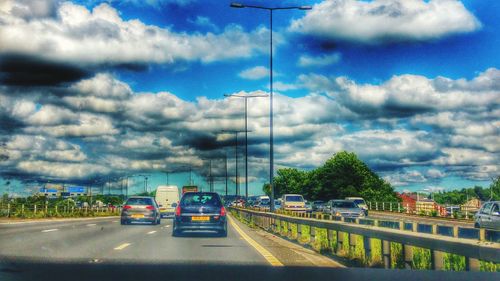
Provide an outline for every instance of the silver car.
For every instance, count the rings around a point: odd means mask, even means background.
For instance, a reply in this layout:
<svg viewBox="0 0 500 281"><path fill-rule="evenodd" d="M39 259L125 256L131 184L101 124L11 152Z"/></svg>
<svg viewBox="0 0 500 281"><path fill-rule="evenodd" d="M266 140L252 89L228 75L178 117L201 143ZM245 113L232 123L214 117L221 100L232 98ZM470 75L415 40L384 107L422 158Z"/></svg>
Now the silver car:
<svg viewBox="0 0 500 281"><path fill-rule="evenodd" d="M365 213L363 209L358 206L354 201L348 200L330 200L328 203L327 208L332 215L337 216L355 218L360 217L364 217Z"/></svg>
<svg viewBox="0 0 500 281"><path fill-rule="evenodd" d="M475 221L474 226L477 228L487 228L489 229L500 230L500 201L491 201L483 204L479 211L474 216Z"/></svg>
<svg viewBox="0 0 500 281"><path fill-rule="evenodd" d="M137 196L133 196L128 199L125 204L122 208L121 217L121 224L124 225L129 224L133 222L147 222L153 224L153 225L160 224L161 220L160 210L157 203L153 197Z"/></svg>

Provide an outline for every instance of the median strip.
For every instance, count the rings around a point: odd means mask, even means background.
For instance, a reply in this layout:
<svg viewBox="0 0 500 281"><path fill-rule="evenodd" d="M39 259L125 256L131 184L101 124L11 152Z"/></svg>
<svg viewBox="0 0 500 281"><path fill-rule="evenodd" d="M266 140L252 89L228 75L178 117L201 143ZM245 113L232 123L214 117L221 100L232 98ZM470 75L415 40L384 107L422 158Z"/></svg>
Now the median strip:
<svg viewBox="0 0 500 281"><path fill-rule="evenodd" d="M40 231L43 233L50 232L58 231L60 229L49 229L48 230L44 230Z"/></svg>
<svg viewBox="0 0 500 281"><path fill-rule="evenodd" d="M125 243L123 244L122 244L114 248L114 250L122 250L129 246L130 245L132 244L128 243Z"/></svg>
<svg viewBox="0 0 500 281"><path fill-rule="evenodd" d="M279 260L266 249L259 244L249 236L235 223L231 217L227 216L229 220L229 221L233 227L243 239L258 251L271 265L272 266L284 266Z"/></svg>

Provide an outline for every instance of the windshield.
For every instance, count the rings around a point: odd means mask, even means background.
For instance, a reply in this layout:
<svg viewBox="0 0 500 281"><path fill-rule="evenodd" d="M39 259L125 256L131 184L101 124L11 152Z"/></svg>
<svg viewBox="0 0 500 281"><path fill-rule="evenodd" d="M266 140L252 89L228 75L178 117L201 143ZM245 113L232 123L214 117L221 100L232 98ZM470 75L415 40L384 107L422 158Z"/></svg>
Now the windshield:
<svg viewBox="0 0 500 281"><path fill-rule="evenodd" d="M304 200L302 196L296 195L285 196L285 201L292 202L304 202Z"/></svg>
<svg viewBox="0 0 500 281"><path fill-rule="evenodd" d="M332 201L332 206L336 208L358 208L358 207L354 202L348 201L334 201L333 203Z"/></svg>
<svg viewBox="0 0 500 281"><path fill-rule="evenodd" d="M0 0L0 281L15 279L108 280L220 280L325 281L337 277L344 280L419 280L500 280L500 218L496 213L500 196L500 0L47 0Z"/></svg>

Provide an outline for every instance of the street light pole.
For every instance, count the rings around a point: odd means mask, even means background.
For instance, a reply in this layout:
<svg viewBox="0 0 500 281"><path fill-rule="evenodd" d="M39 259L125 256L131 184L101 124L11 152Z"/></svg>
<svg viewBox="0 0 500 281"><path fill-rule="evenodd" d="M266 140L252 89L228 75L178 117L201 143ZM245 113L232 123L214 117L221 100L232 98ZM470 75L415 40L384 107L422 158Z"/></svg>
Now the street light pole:
<svg viewBox="0 0 500 281"><path fill-rule="evenodd" d="M310 6L300 6L278 7L268 7L242 4L232 2L229 7L236 8L252 8L266 10L270 11L270 76L270 170L269 179L271 190L270 203L270 212L274 211L274 187L273 183L274 169L274 148L273 119L273 46L273 38L272 34L273 26L273 10L289 10L293 9L306 10L310 10L313 8Z"/></svg>
<svg viewBox="0 0 500 281"><path fill-rule="evenodd" d="M251 98L263 97L267 97L269 95L260 95L256 94L250 95L226 94L223 96L230 97L244 98L245 104L244 102L245 108L245 199L248 200L248 99Z"/></svg>
<svg viewBox="0 0 500 281"><path fill-rule="evenodd" d="M235 135L235 161L236 169L235 173L236 195L237 197L239 194L239 190L238 163L238 133L243 132L247 132L247 130L241 131L243 130L223 130L220 132L227 133L234 133Z"/></svg>

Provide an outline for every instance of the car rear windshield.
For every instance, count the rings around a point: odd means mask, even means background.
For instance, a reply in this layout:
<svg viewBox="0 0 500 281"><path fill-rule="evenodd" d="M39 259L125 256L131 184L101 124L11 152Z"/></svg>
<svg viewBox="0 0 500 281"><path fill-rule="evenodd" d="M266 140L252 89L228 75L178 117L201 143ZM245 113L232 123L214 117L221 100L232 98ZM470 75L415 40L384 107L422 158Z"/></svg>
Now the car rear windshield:
<svg viewBox="0 0 500 281"><path fill-rule="evenodd" d="M291 196L286 196L285 200L287 201L296 202L303 202L304 200L302 196L297 195L293 195Z"/></svg>
<svg viewBox="0 0 500 281"><path fill-rule="evenodd" d="M353 200L356 204L365 204L365 201L362 199L357 199Z"/></svg>
<svg viewBox="0 0 500 281"><path fill-rule="evenodd" d="M152 205L152 200L149 198L129 198L126 204L127 205Z"/></svg>
<svg viewBox="0 0 500 281"><path fill-rule="evenodd" d="M354 202L346 201L339 201L337 202L333 202L332 205L333 207L340 208L357 208L357 206Z"/></svg>
<svg viewBox="0 0 500 281"><path fill-rule="evenodd" d="M182 198L180 203L182 206L195 205L203 205L218 206L222 206L222 204L220 198L216 194L210 193L186 193Z"/></svg>

